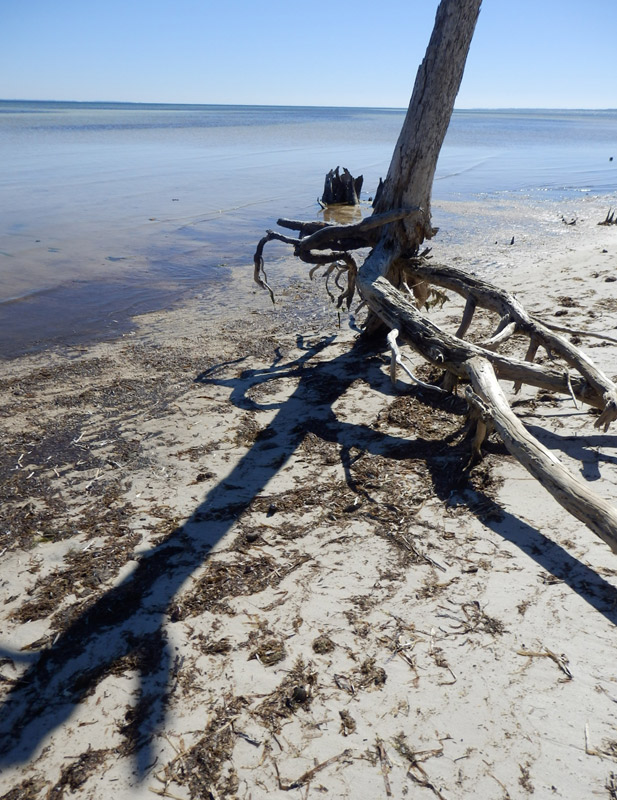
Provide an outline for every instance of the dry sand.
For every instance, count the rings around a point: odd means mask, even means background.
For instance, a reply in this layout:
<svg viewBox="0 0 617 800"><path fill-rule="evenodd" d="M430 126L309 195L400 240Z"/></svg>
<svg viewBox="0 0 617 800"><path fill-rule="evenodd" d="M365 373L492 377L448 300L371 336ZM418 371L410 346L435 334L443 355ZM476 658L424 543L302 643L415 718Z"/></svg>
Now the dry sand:
<svg viewBox="0 0 617 800"><path fill-rule="evenodd" d="M262 296L231 320L203 323L198 305L140 318L137 333L112 343L46 352L4 364L0 389L3 423L0 601L1 797L13 800L76 798L308 798L617 798L617 556L568 514L493 440L483 461L468 475L464 404L389 382L386 354L362 349L353 330L337 327L335 314L315 300L311 291L289 288L273 313ZM555 237L546 245L521 231L512 247L501 234L483 274L517 293L530 310L569 326L616 334L617 314L617 227L599 227L597 208L571 226L554 219ZM557 455L608 499L617 496L616 439L593 429L594 414L546 392L525 389L515 403L523 421ZM611 376L617 374L617 346L585 337L582 346ZM458 323L462 305L454 298L432 316L452 330ZM474 247L458 251L459 264L473 261ZM291 311L306 302L312 312L299 319ZM475 335L488 331L489 319L480 318Z"/></svg>

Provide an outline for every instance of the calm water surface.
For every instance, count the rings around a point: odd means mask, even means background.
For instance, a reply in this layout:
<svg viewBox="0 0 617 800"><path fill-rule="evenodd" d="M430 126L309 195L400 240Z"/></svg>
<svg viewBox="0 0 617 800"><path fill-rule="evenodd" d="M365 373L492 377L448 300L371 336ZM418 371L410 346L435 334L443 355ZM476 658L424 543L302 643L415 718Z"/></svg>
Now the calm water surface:
<svg viewBox="0 0 617 800"><path fill-rule="evenodd" d="M254 244L279 215L314 219L326 171L339 164L365 176L366 201L385 172L404 117L403 110L377 109L191 106L13 102L0 103L0 355L7 356L59 341L70 341L117 332L132 314L167 306L186 295L212 291L221 312L234 298L223 288L235 270L249 275ZM468 236L469 220L456 213L457 202L495 203L514 196L518 202L557 204L567 198L593 196L611 198L617 191L617 111L456 111L440 159L434 189L434 220L447 229L451 240Z"/></svg>

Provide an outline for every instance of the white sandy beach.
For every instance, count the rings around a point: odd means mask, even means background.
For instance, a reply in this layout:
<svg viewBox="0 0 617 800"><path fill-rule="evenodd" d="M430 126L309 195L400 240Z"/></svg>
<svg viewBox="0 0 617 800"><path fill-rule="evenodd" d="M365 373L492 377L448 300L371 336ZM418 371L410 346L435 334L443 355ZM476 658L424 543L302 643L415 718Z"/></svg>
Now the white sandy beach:
<svg viewBox="0 0 617 800"><path fill-rule="evenodd" d="M435 399L402 381L391 387L386 354L360 348L355 331L340 327L319 282L286 289L274 312L260 293L227 320L203 320L199 300L174 311L143 316L135 333L114 342L46 352L5 363L0 388L4 434L0 584L1 796L2 800L187 798L496 798L617 798L617 556L569 514L494 440L469 476L462 472L469 455L462 401ZM617 335L617 227L598 227L607 208L574 200L563 216L513 230L501 208L491 231L475 232L463 246L436 238L434 256L471 269L515 292L530 311L570 328ZM550 393L524 389L514 406L523 421L568 467L608 500L617 500L616 434L593 429L594 414ZM577 334L583 348L611 377L617 374L617 345ZM455 331L463 305L454 297L431 317ZM298 320L293 308L309 301L314 316ZM411 354L419 374L435 377Z"/></svg>

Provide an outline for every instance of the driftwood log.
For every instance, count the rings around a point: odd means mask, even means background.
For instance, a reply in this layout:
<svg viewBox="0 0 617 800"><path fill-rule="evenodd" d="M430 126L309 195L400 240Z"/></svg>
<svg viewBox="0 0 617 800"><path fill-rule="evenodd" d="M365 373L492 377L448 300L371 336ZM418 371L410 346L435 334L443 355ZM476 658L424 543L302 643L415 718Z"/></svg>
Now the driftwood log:
<svg viewBox="0 0 617 800"><path fill-rule="evenodd" d="M273 295L264 270L263 249L271 239L291 244L297 257L312 266L311 277L322 268L327 286L332 279L339 290L337 305L350 306L357 292L369 311L365 329L369 333L385 325L392 356L392 374L403 363L398 342L407 343L429 362L445 370L443 387L450 391L460 382L466 383L470 413L477 421L474 449L478 451L489 429L498 432L510 453L543 484L559 503L617 552L617 512L582 481L568 472L558 459L530 435L512 411L499 381L512 381L515 393L524 384L565 394L600 411L594 425L605 430L617 417L617 387L586 355L552 327L530 315L512 294L459 269L433 264L423 243L437 233L431 224L430 203L434 173L462 76L482 0L441 0L425 58L419 68L410 104L385 180L375 201L373 214L352 226L279 219L279 226L295 232L295 237L269 230L259 243L255 255L255 281ZM434 291L450 290L465 298L465 308L456 335L444 331L420 312ZM496 314L495 331L489 339L478 345L465 339L477 307ZM501 353L500 346L514 336L526 336L528 343L524 359ZM533 362L540 347L551 356L552 367ZM370 251L363 261L356 251L369 247ZM411 379L420 383L410 370L405 368Z"/></svg>

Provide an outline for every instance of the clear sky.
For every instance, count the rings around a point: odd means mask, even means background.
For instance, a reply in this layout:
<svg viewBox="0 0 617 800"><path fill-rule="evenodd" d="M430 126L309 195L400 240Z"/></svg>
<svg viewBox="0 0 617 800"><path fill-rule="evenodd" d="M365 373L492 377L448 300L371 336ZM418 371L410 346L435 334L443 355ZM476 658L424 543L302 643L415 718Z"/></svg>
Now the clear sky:
<svg viewBox="0 0 617 800"><path fill-rule="evenodd" d="M0 98L185 103L407 107L416 72L431 33L438 0L314 0L310 3L278 0L0 0ZM617 108L617 1L609 0L484 0L457 106L461 108L494 107Z"/></svg>

